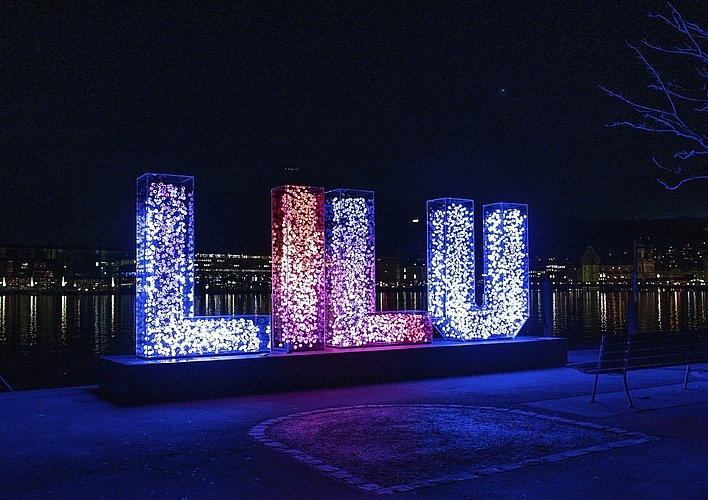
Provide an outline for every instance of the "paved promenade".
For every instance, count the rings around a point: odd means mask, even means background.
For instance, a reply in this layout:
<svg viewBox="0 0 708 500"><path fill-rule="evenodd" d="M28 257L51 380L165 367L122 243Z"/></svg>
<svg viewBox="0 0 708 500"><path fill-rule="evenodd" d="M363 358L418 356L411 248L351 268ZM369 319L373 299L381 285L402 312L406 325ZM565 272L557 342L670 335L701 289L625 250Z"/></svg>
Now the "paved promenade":
<svg viewBox="0 0 708 500"><path fill-rule="evenodd" d="M682 390L682 367L629 373L629 382L636 408L628 409L620 377L601 376L597 403L588 402L593 378L568 368L484 375L315 391L120 408L95 396L95 387L0 393L0 499L61 498L197 499L202 498L275 499L451 498L470 499L616 499L708 499L708 365L697 366L686 391ZM587 359L591 352L569 352L569 361Z"/></svg>

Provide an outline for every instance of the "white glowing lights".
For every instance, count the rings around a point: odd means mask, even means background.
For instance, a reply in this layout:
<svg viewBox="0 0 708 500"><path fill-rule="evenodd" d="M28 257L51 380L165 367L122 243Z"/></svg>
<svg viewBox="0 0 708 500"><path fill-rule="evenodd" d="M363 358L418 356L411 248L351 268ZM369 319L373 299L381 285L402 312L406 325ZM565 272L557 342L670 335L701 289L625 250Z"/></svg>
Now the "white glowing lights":
<svg viewBox="0 0 708 500"><path fill-rule="evenodd" d="M324 291L325 269L324 246L324 188L285 185L271 190L272 210L272 306L273 347L291 350L322 349L325 345L325 295Z"/></svg>
<svg viewBox="0 0 708 500"><path fill-rule="evenodd" d="M484 228L484 292L482 306L477 306L475 299L474 228L474 204L472 200L445 198L428 201L428 308L435 324L446 338L466 340L496 337L515 337L529 316L528 244L527 205L500 203L483 206Z"/></svg>
<svg viewBox="0 0 708 500"><path fill-rule="evenodd" d="M527 206L503 203L483 206L484 252L484 295L481 307L475 301L474 203L470 200L446 198L428 201L428 311L376 312L374 221L374 192L339 189L325 193L323 188L287 185L272 189L272 347L288 350L322 349L327 346L344 347L422 343L432 341L431 317L445 337L466 340L482 338L515 336L529 316ZM136 328L136 355L145 358L169 358L187 356L268 352L270 348L271 316L194 317L194 264L193 177L146 173L137 180Z"/></svg>
<svg viewBox="0 0 708 500"><path fill-rule="evenodd" d="M470 200L445 198L427 201L428 223L428 310L436 325L446 337L462 338L458 331L471 329L470 321L477 307L475 301L475 261L474 238L474 203Z"/></svg>
<svg viewBox="0 0 708 500"><path fill-rule="evenodd" d="M529 279L527 206L519 204L499 203L483 206L484 222L484 294L483 307L489 311L483 323L484 327L479 330L480 335L489 332L507 337L515 336L529 317Z"/></svg>
<svg viewBox="0 0 708 500"><path fill-rule="evenodd" d="M270 321L267 316L252 316L194 317L194 245L193 222L193 177L147 173L137 179L136 285L136 355L143 358L166 358L188 356L253 353L269 351Z"/></svg>
<svg viewBox="0 0 708 500"><path fill-rule="evenodd" d="M369 312L375 311L375 265L374 232L374 193L370 191L357 191L340 189L326 192L325 209L326 284L327 304L327 344L339 347L348 347L360 344L356 338L360 320Z"/></svg>
<svg viewBox="0 0 708 500"><path fill-rule="evenodd" d="M375 312L376 290L375 285L374 212L374 192L340 189L325 193L325 246L327 310L326 326L327 336L327 345L338 347L399 344L429 342L432 337L432 327L428 314L422 311Z"/></svg>

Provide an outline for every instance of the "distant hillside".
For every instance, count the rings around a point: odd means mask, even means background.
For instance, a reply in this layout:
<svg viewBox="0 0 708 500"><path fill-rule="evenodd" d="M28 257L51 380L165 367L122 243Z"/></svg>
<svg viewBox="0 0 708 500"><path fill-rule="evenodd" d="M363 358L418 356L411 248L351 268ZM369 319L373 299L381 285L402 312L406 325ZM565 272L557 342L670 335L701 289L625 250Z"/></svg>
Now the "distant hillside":
<svg viewBox="0 0 708 500"><path fill-rule="evenodd" d="M606 263L623 263L632 260L622 255L631 255L632 245L634 240L654 246L661 253L665 253L669 247L681 249L689 245L692 252L701 254L704 258L708 258L708 219L683 217L674 219L638 219L634 220L616 219L602 219L595 221L588 221L569 219L562 219L555 223L542 228L539 232L548 234L549 244L538 245L542 251L537 251L540 258L552 257L567 258L573 263L578 263L587 246L592 245ZM534 233L531 233L531 249L534 254Z"/></svg>

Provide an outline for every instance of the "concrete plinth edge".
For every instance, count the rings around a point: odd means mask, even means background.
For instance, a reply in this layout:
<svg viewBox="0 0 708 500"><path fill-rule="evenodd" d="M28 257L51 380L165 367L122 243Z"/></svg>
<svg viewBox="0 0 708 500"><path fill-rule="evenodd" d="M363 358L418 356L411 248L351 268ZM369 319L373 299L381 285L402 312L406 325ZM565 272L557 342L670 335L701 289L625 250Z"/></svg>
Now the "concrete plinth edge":
<svg viewBox="0 0 708 500"><path fill-rule="evenodd" d="M108 356L99 359L99 393L106 399L120 405L131 405L215 398L372 384L413 380L538 369L564 366L567 361L567 342L565 338L545 337L519 337L513 340L480 341L464 343L436 340L430 344L388 347L325 350L285 354L275 352L268 355L222 356L168 360L144 360L131 356Z"/></svg>

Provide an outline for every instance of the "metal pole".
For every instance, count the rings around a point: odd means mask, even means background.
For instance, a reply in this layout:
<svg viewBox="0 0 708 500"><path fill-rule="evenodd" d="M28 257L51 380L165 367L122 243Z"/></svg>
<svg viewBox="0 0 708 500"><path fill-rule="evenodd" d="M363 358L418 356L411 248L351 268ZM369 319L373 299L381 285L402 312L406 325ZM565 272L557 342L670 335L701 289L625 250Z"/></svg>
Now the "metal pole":
<svg viewBox="0 0 708 500"><path fill-rule="evenodd" d="M638 301L638 267L637 242L638 241L634 240L633 245L633 278L632 285L633 299L635 303Z"/></svg>
<svg viewBox="0 0 708 500"><path fill-rule="evenodd" d="M633 246L633 262L632 285L632 300L628 301L627 308L627 318L628 334L636 334L638 331L638 306L637 302L638 296L638 281L637 274L638 276L637 261L637 241L634 239Z"/></svg>
<svg viewBox="0 0 708 500"><path fill-rule="evenodd" d="M552 284L546 275L545 279L542 283L542 292L541 300L543 324L543 335L548 337L553 336L553 306L552 302L553 298Z"/></svg>

